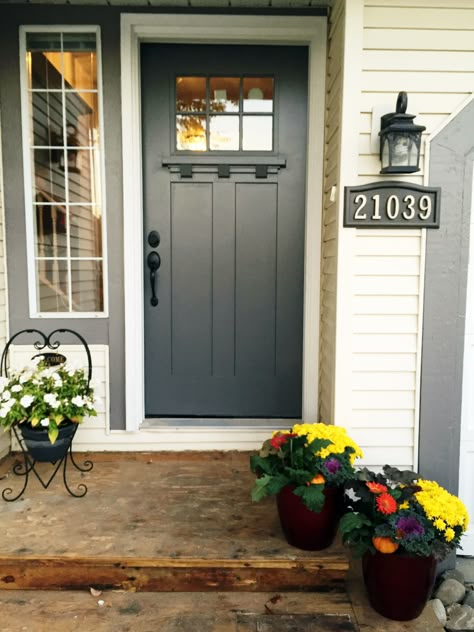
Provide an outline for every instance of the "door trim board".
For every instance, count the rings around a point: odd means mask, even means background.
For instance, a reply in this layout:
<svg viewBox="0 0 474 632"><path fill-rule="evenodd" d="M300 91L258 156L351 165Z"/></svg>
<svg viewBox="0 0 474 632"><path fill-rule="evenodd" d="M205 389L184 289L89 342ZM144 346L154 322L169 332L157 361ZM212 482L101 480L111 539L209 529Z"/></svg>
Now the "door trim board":
<svg viewBox="0 0 474 632"><path fill-rule="evenodd" d="M308 93L308 136L306 178L305 268L302 408L302 418L308 422L318 421L320 269L320 261L325 97L326 17L257 16L146 14L121 14L121 54L122 144L124 222L125 359L126 397L126 431L138 431L144 420L144 408L143 253L142 154L141 138L140 65L139 47L141 42L208 43L307 45L309 50Z"/></svg>

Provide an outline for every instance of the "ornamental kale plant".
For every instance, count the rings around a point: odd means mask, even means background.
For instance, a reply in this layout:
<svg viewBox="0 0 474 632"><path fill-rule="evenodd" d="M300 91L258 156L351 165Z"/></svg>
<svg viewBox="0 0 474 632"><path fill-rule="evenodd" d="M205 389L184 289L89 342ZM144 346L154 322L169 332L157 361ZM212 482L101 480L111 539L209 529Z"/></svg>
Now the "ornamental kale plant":
<svg viewBox="0 0 474 632"><path fill-rule="evenodd" d="M460 546L461 537L468 527L469 518L466 508L460 499L448 492L435 482L422 479L417 473L410 471L401 471L386 465L383 469L383 473L376 474L365 468L359 471L356 476L345 484L345 495L346 511L339 524L344 542L352 546L356 555L361 555L368 551L386 553L402 553L423 556L433 555L440 560L446 557L451 551Z"/></svg>
<svg viewBox="0 0 474 632"><path fill-rule="evenodd" d="M9 377L0 377L0 424L7 432L13 425L26 424L32 427L47 429L50 441L54 444L59 432L59 424L67 422L81 423L86 416L96 416L95 400L84 369L77 369L69 364L49 367L38 355L27 367L19 371L11 371Z"/></svg>
<svg viewBox="0 0 474 632"><path fill-rule="evenodd" d="M265 497L276 494L285 486L292 485L294 494L300 497L307 508L315 512L321 512L325 499L323 491L326 486L338 487L354 475L353 463L356 457L363 456L360 448L347 434L345 428L320 423L318 424L297 424L288 430L274 432L271 438L265 441L258 455L251 456L250 461L251 469L257 476L252 492L252 501L259 501Z"/></svg>

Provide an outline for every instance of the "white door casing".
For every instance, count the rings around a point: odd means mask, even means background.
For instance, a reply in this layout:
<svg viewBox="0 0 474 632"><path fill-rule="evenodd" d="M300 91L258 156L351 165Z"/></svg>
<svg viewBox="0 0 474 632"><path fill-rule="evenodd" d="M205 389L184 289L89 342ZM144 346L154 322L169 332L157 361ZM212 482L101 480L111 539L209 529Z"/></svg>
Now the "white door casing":
<svg viewBox="0 0 474 632"><path fill-rule="evenodd" d="M471 518L470 526L461 543L463 548L458 552L463 555L474 556L474 524L472 518L474 514L474 488L472 483L474 479L474 247L474 194L471 205L470 228L470 249L468 271L464 351L463 378L463 392L461 422L460 461L459 480L459 494L466 506Z"/></svg>
<svg viewBox="0 0 474 632"><path fill-rule="evenodd" d="M305 270L302 415L305 421L317 421L318 407L320 263L325 86L326 17L230 16L123 14L121 20L122 144L124 221L125 356L126 378L126 430L138 431L144 419L143 244L140 78L139 45L141 41L186 43L185 42L309 45L308 132L305 245Z"/></svg>

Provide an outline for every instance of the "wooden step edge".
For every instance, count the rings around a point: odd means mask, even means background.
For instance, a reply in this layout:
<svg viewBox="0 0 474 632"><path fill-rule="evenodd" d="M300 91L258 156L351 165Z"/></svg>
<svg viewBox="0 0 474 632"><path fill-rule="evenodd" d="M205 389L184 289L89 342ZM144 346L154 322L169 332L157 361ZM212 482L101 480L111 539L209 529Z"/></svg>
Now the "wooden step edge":
<svg viewBox="0 0 474 632"><path fill-rule="evenodd" d="M36 589L57 590L94 588L160 592L231 591L320 591L343 590L348 568L345 560L326 565L319 561L314 563L298 560L191 560L191 565L186 564L186 560L137 558L86 558L59 556L43 557L1 556L0 561L0 590Z"/></svg>
<svg viewBox="0 0 474 632"><path fill-rule="evenodd" d="M332 555L312 557L278 558L217 558L161 557L132 557L110 556L81 556L64 554L66 555L0 555L0 571L6 565L16 564L38 566L85 566L127 568L168 568L172 569L195 568L223 568L236 569L247 568L270 569L294 569L305 568L309 570L317 571L322 569L348 571L349 567L349 560L343 556Z"/></svg>

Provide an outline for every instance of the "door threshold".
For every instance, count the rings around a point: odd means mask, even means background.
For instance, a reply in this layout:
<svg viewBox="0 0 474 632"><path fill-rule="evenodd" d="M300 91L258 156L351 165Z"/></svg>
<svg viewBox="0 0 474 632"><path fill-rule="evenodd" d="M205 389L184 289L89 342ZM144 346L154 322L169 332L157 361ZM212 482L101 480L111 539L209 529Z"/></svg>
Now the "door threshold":
<svg viewBox="0 0 474 632"><path fill-rule="evenodd" d="M301 420L295 419L263 419L259 418L255 419L245 418L176 418L148 418L144 420L140 426L140 430L148 430L168 428L235 428L242 429L246 428L253 429L269 429L273 430L286 429L290 428L295 423L301 423Z"/></svg>

